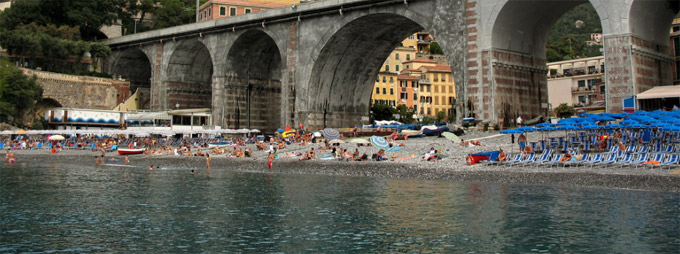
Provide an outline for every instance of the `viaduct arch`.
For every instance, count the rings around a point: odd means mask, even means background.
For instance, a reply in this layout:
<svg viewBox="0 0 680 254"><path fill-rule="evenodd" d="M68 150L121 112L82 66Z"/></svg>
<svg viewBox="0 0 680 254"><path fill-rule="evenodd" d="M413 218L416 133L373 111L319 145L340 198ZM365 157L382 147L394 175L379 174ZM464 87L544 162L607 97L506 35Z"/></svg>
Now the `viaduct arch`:
<svg viewBox="0 0 680 254"><path fill-rule="evenodd" d="M302 123L309 127L339 127L357 124L362 116L368 116L368 105L372 81L389 52L407 35L423 28L434 35L448 57L456 84L458 117L473 116L485 121L494 122L522 115L525 119L544 114L547 100L545 46L549 29L562 14L579 4L590 2L596 8L603 27L607 90L607 109L613 112L621 111L621 99L659 84L670 84L672 74L668 30L678 7L678 0L561 0L554 1L542 0L337 0L318 2L230 18L193 24L110 39L106 41L116 51L107 64L109 71L147 78L146 73L116 66L126 62L146 65L138 51L144 52L151 66L149 74L153 110L173 108L174 101L190 96L201 99L181 105L211 107L215 124L231 128L258 128L269 130L288 124L295 125ZM137 52L117 61L129 48L136 48Z"/></svg>

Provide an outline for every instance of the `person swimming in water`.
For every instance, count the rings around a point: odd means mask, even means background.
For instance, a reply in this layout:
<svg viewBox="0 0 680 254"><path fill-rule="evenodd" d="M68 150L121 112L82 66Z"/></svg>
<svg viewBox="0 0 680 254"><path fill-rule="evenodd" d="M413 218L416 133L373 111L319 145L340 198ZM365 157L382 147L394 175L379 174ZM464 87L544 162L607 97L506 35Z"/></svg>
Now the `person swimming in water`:
<svg viewBox="0 0 680 254"><path fill-rule="evenodd" d="M12 164L16 162L15 156L13 152L11 152L8 148L7 153L5 156L5 162L10 163L8 164Z"/></svg>

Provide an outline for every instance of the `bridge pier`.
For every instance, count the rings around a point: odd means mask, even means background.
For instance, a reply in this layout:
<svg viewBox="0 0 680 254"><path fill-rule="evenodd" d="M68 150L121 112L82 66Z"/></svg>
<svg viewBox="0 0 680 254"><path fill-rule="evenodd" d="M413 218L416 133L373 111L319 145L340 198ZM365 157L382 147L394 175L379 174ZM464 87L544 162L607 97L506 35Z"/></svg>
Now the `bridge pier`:
<svg viewBox="0 0 680 254"><path fill-rule="evenodd" d="M661 84L672 84L673 76L672 64L674 59L670 57L670 48L656 43L645 40L629 34L622 35L612 35L604 37L605 45L605 73L607 94L606 99L606 103L607 111L617 113L622 112L622 100Z"/></svg>

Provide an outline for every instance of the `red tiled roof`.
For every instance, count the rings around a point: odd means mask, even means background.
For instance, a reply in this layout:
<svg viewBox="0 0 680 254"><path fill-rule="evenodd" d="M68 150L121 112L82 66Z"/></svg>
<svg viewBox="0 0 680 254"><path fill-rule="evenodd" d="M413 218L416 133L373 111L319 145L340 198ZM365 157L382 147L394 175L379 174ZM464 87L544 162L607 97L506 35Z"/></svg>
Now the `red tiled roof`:
<svg viewBox="0 0 680 254"><path fill-rule="evenodd" d="M436 65L434 66L423 66L420 68L425 68L429 70L429 71L442 72L449 72L451 71L451 67L446 65Z"/></svg>
<svg viewBox="0 0 680 254"><path fill-rule="evenodd" d="M415 60L411 60L403 62L403 64L408 63L436 63L436 61L427 59L413 59Z"/></svg>
<svg viewBox="0 0 680 254"><path fill-rule="evenodd" d="M398 75L397 77L398 79L407 80L419 80L420 78L412 76L406 75Z"/></svg>

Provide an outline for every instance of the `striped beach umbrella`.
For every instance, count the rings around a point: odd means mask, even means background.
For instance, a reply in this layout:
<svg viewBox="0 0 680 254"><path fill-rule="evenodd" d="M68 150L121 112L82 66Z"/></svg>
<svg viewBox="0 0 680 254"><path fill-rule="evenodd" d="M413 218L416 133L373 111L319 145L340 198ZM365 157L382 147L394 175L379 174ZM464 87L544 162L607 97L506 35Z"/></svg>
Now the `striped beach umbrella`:
<svg viewBox="0 0 680 254"><path fill-rule="evenodd" d="M383 138L375 135L370 137L370 141L373 146L383 149L388 149L389 147L389 143Z"/></svg>

